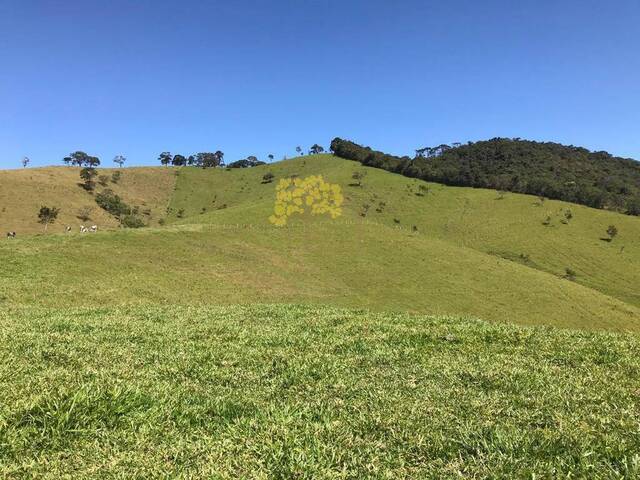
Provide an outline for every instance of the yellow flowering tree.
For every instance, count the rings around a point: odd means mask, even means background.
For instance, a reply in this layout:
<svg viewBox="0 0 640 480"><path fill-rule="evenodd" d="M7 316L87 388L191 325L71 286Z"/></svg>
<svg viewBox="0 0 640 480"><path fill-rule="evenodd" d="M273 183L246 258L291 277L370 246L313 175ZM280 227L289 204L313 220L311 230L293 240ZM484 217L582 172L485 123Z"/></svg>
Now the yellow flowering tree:
<svg viewBox="0 0 640 480"><path fill-rule="evenodd" d="M342 206L344 199L339 185L326 182L321 175L313 175L303 179L297 178L282 178L276 186L276 196L273 214L269 217L269 221L276 226L284 226L290 216L298 213L302 214L309 210L313 215L328 214L334 219L342 215Z"/></svg>

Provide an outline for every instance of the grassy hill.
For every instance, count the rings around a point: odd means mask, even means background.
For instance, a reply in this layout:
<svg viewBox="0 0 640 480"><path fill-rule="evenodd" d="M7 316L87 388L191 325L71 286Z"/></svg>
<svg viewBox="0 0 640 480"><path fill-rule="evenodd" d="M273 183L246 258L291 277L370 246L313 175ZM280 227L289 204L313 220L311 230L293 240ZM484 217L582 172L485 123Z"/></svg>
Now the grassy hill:
<svg viewBox="0 0 640 480"><path fill-rule="evenodd" d="M117 228L118 221L96 205L93 195L80 187L79 168L69 167L48 167L0 171L0 232L16 231L18 235L40 233L44 228L38 224L37 212L42 205L60 207L60 214L55 224L50 227L51 232L63 232L65 224L77 231L80 224L96 224L101 228ZM175 184L175 169L145 167L120 169L121 179L115 184L110 179L115 169L99 169L99 174L109 177L106 188L111 189L128 203L140 207L146 222L151 225L157 225L158 221L164 214ZM84 221L78 218L79 210L86 207L92 208L90 220ZM98 186L98 191L106 187Z"/></svg>
<svg viewBox="0 0 640 480"><path fill-rule="evenodd" d="M56 168L0 172L0 226L19 232L18 238L0 243L0 478L182 477L187 478L634 478L640 475L638 424L640 356L640 218L524 195L430 184L327 155L315 155L248 169L147 168L124 169L120 182L106 184L131 205L137 205L152 227L129 230L95 206L92 221L100 226L98 234L61 233L64 224L78 225L77 210L96 201L77 184L78 169ZM282 229L269 224L279 179L320 175L344 191L343 216L333 220L326 216L293 216ZM61 206L62 216L46 236L35 218L40 204ZM611 241L603 240L608 225L615 225L620 233ZM262 180L270 172L274 182Z"/></svg>
<svg viewBox="0 0 640 480"><path fill-rule="evenodd" d="M640 290L636 287L640 282L640 219L624 215L554 200L546 200L541 204L537 197L508 193L502 198L493 190L446 186L410 179L328 155L318 155L250 169L229 171L188 169L181 170L170 206L170 221L178 223L265 224L273 206L273 185L260 183L265 172L272 172L277 179L295 175L303 176L320 173L333 182L342 185L347 198L343 219L372 222L406 230L417 225L419 237L441 240L457 247L468 248L558 276L565 276L567 267L576 273L575 282L640 307ZM611 224L616 225L620 233L612 242L604 241L606 228ZM350 187L354 170L367 173L360 187ZM365 205L370 205L365 217L360 216ZM565 224L565 213L570 211L572 218ZM184 211L182 220L175 216L180 210Z"/></svg>
<svg viewBox="0 0 640 480"><path fill-rule="evenodd" d="M256 302L327 303L340 306L472 316L490 320L584 328L640 329L640 299L637 288L640 272L640 219L551 200L538 207L535 197L510 193L500 200L495 191L449 187L421 182L322 154L249 169L232 170L184 168L179 171L164 228L88 235L53 235L2 242L0 253L4 274L0 279L0 301L5 305L79 306L132 303L226 304ZM262 176L269 171L277 178L323 174L328 181L342 185L345 193L344 215L335 221L325 217L294 217L286 228L275 228L266 221L273 208L274 183L262 183ZM611 243L601 240L608 224L616 224L620 233ZM366 172L361 186L350 186L354 170ZM149 171L173 182L173 169L153 169ZM574 214L566 225L560 222L568 208ZM567 268L576 272L573 280L565 278ZM548 216L552 218L548 227L542 224ZM371 205L363 218L364 205Z"/></svg>
<svg viewBox="0 0 640 480"><path fill-rule="evenodd" d="M4 478L576 478L637 478L640 474L637 416L640 338L632 334L589 333L545 328L527 328L446 317L428 317L294 306L172 307L0 310L0 450L0 475Z"/></svg>

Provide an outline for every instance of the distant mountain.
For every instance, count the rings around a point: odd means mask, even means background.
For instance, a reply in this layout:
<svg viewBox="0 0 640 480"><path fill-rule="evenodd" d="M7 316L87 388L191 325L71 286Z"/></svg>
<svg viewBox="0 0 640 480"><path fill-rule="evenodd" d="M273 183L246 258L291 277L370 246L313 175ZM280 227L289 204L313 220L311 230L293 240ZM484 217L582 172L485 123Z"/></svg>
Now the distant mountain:
<svg viewBox="0 0 640 480"><path fill-rule="evenodd" d="M640 215L640 163L632 159L615 157L606 152L592 152L584 148L548 142L543 143L518 139L499 138L462 145L429 147L417 149L415 158L393 156L375 151L346 140L335 138L331 145L332 152L341 157L359 161L364 165L376 167L408 176L450 185L486 188L530 194L582 204L596 208L613 210L632 215Z"/></svg>

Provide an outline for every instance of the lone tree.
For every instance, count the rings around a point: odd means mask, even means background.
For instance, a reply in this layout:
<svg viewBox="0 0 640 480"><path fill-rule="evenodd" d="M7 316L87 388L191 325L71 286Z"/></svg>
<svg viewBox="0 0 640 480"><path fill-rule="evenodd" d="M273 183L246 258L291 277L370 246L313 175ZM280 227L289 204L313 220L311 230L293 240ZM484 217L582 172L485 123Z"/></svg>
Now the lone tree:
<svg viewBox="0 0 640 480"><path fill-rule="evenodd" d="M77 151L72 153L68 156L63 158L63 162L68 165L75 166L85 167L89 167L94 168L100 165L100 161L98 157L88 155L87 153L81 151Z"/></svg>
<svg viewBox="0 0 640 480"><path fill-rule="evenodd" d="M159 155L158 159L163 166L168 166L172 161L172 156L170 152L163 152Z"/></svg>
<svg viewBox="0 0 640 480"><path fill-rule="evenodd" d="M42 206L39 211L38 216L38 223L44 225L44 230L46 233L48 225L54 223L58 216L60 209L56 207L52 207Z"/></svg>
<svg viewBox="0 0 640 480"><path fill-rule="evenodd" d="M113 162L113 163L118 165L120 169L123 165L125 163L126 159L127 158L122 155L118 155L114 157Z"/></svg>
<svg viewBox="0 0 640 480"><path fill-rule="evenodd" d="M270 161L273 161L274 160L274 156L273 154L269 154L268 157Z"/></svg>
<svg viewBox="0 0 640 480"><path fill-rule="evenodd" d="M606 232L609 237L609 241L612 241L617 234L618 234L618 230L616 226L614 225L609 225L606 231Z"/></svg>
<svg viewBox="0 0 640 480"><path fill-rule="evenodd" d="M83 188L91 193L95 188L95 178L97 175L97 169L90 167L84 167L80 172L80 177L83 181Z"/></svg>
<svg viewBox="0 0 640 480"><path fill-rule="evenodd" d="M30 162L30 160L29 158L25 156L21 161L23 168L26 168Z"/></svg>
<svg viewBox="0 0 640 480"><path fill-rule="evenodd" d="M296 147L296 153L297 151L298 155L302 155L303 153L303 151L301 147L299 146Z"/></svg>
<svg viewBox="0 0 640 480"><path fill-rule="evenodd" d="M324 152L324 148L321 146L317 144L313 144L315 145L311 146L310 151L311 154L318 154Z"/></svg>

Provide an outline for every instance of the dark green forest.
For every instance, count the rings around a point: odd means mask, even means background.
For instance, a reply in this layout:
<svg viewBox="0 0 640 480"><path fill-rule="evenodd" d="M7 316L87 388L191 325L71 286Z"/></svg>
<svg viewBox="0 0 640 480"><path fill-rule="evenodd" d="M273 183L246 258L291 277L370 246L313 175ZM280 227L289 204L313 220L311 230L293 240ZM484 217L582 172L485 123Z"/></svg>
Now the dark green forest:
<svg viewBox="0 0 640 480"><path fill-rule="evenodd" d="M616 157L604 151L592 152L584 148L549 142L537 142L518 139L498 138L465 144L443 145L418 149L414 158L393 156L336 137L331 144L331 149L335 155L360 162L364 165L383 169L407 176L448 185L487 188L529 194L572 202L597 208L614 210L632 215L640 215L640 162L630 159Z"/></svg>

